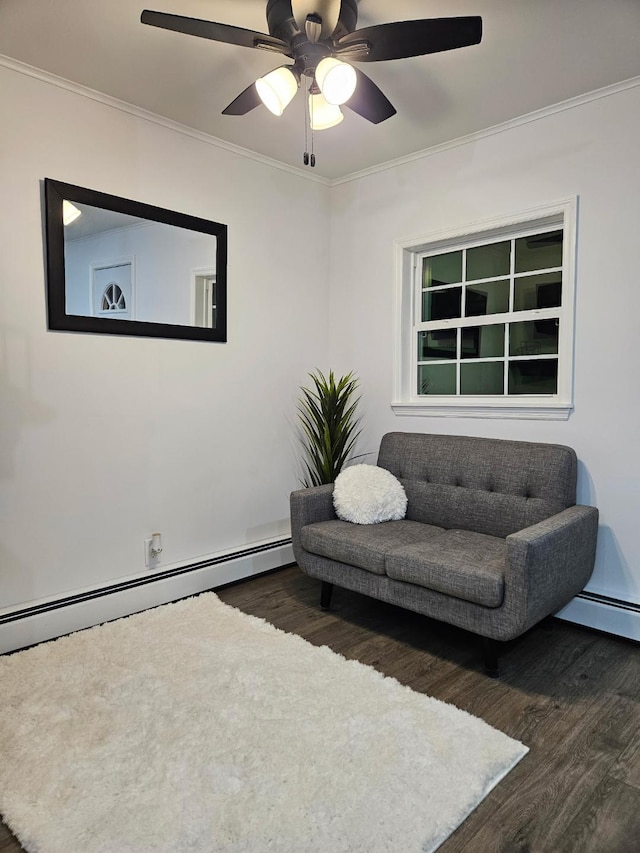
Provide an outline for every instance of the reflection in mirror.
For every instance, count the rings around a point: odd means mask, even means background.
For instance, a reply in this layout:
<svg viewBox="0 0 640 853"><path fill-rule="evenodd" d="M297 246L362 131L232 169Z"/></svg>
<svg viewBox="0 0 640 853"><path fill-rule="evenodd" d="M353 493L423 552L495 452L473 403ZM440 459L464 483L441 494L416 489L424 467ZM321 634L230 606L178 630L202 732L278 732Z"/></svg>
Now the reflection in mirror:
<svg viewBox="0 0 640 853"><path fill-rule="evenodd" d="M226 226L212 222L46 179L45 184L47 225L49 328L58 329L222 341L226 340Z"/></svg>
<svg viewBox="0 0 640 853"><path fill-rule="evenodd" d="M203 281L210 282L208 297L215 305L216 253L216 240L214 236L107 210L84 204L75 204L80 215L64 228L66 314L107 317L163 323L212 327L216 311L204 309Z"/></svg>

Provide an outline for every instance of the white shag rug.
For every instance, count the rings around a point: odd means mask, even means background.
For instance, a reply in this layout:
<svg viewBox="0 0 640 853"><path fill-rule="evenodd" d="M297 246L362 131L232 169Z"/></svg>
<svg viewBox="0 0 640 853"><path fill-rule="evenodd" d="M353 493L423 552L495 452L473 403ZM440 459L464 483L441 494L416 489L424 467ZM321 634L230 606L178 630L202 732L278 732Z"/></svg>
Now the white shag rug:
<svg viewBox="0 0 640 853"><path fill-rule="evenodd" d="M415 692L357 662L347 661L325 647L319 648L222 603L212 592L65 637L0 659L0 813L26 849L40 853L182 853L188 851L239 853L353 853L423 853L435 850L524 755L527 748L465 712Z"/></svg>

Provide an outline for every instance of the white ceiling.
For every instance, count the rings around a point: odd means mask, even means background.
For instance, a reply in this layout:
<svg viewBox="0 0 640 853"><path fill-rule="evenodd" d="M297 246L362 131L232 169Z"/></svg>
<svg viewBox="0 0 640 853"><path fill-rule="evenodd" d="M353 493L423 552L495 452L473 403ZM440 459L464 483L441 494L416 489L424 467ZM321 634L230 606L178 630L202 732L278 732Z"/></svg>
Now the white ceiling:
<svg viewBox="0 0 640 853"><path fill-rule="evenodd" d="M484 35L480 45L434 55L361 66L396 106L398 114L376 127L349 110L340 126L315 134L316 175L337 178L392 160L630 78L640 76L640 0L393 0L359 0L359 27L397 20L479 14L483 17ZM201 18L266 32L266 0L25 0L0 0L0 53L284 163L301 167L304 148L304 105L300 92L280 119L261 106L243 117L221 116L221 111L255 78L282 63L277 55L197 38L140 24L140 14L144 8Z"/></svg>

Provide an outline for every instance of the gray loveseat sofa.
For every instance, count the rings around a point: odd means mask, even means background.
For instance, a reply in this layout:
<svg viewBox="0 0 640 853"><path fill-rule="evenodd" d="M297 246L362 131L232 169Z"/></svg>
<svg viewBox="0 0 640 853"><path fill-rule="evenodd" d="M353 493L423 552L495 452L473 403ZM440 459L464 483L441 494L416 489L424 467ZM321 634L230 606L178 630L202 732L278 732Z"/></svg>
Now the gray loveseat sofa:
<svg viewBox="0 0 640 853"><path fill-rule="evenodd" d="M576 452L567 446L470 437L396 432L383 436L377 463L401 480L409 502L405 519L370 525L353 524L337 518L332 501L333 484L295 491L291 495L292 540L296 561L304 572L322 581L321 606L329 607L334 583L474 632L483 638L486 672L498 675L498 641L511 640L568 603L585 586L593 571L598 523L598 509L576 504Z"/></svg>

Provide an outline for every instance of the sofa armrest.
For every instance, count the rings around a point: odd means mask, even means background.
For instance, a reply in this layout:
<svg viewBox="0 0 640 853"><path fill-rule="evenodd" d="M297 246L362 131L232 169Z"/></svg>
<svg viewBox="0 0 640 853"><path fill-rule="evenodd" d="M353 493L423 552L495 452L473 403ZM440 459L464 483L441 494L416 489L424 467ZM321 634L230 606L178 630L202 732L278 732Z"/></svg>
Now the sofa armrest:
<svg viewBox="0 0 640 853"><path fill-rule="evenodd" d="M301 530L306 525L322 521L334 519L337 517L333 505L333 495L334 483L298 490L291 493L290 499L291 526L293 549L296 560L300 562L299 555L302 549L301 542Z"/></svg>
<svg viewBox="0 0 640 853"><path fill-rule="evenodd" d="M514 608L521 611L519 617L531 625L563 606L584 588L594 569L599 512L595 507L575 505L545 520L506 537L506 564L505 589Z"/></svg>

